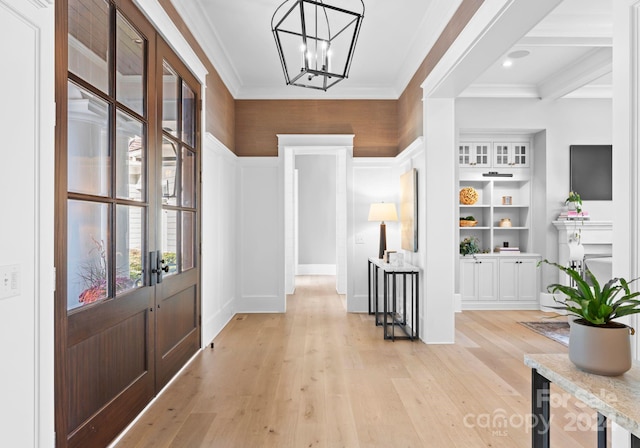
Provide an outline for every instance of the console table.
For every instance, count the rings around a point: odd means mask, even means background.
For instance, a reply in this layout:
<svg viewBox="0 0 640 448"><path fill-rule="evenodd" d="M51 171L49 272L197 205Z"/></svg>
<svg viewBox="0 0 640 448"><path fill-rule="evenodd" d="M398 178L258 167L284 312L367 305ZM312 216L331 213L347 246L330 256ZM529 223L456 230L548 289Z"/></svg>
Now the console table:
<svg viewBox="0 0 640 448"><path fill-rule="evenodd" d="M383 327L384 339L419 339L419 307L418 303L419 291L419 268L405 263L396 267L377 258L368 258L368 312L375 315L376 325ZM382 272L383 287L382 310L379 309L379 276ZM396 326L403 331L404 336L396 336L395 331Z"/></svg>
<svg viewBox="0 0 640 448"><path fill-rule="evenodd" d="M573 395L598 413L597 448L605 448L607 444L606 421L610 419L631 433L631 448L640 448L640 366L635 364L626 374L616 377L609 377L590 374L577 369L569 359L567 354L525 354L524 364L532 368L532 414L533 418L532 437L532 447L537 448L550 448L549 424L550 420L550 382L554 383L563 390Z"/></svg>

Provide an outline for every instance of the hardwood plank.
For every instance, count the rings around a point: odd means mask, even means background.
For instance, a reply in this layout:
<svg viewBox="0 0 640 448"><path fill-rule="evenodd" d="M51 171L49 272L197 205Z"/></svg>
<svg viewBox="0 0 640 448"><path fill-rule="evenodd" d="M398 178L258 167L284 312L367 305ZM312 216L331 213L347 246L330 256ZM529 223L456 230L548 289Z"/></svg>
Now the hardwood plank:
<svg viewBox="0 0 640 448"><path fill-rule="evenodd" d="M119 443L118 447L168 447L184 440L185 446L208 447L362 447L529 447L531 435L525 420L530 412L530 369L523 364L524 353L567 353L567 348L522 326L517 322L539 320L545 315L537 311L467 311L456 315L457 343L450 345L426 345L420 342L383 340L381 328L375 327L372 315L345 313L343 299L336 294L332 277L303 277L297 279L296 294L289 296L286 314L253 314L236 316L215 339L215 349L204 349ZM595 431L574 430L577 419L588 420L592 411L552 387L552 446L575 447L595 445Z"/></svg>

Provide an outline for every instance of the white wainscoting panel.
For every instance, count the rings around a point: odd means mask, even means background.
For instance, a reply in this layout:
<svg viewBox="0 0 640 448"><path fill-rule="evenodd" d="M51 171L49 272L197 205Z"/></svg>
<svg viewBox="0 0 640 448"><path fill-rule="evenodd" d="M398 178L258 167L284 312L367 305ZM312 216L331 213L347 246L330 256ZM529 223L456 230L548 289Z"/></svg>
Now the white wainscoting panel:
<svg viewBox="0 0 640 448"><path fill-rule="evenodd" d="M236 312L284 312L286 308L284 289L284 223L283 212L282 171L278 158L270 157L248 157L239 159L238 211L238 232L237 237L238 245L237 274L239 294L236 305Z"/></svg>
<svg viewBox="0 0 640 448"><path fill-rule="evenodd" d="M236 285L236 249L237 233L236 229L238 158L211 134L207 133L204 140L202 160L202 313L202 346L207 346L229 321L235 313Z"/></svg>

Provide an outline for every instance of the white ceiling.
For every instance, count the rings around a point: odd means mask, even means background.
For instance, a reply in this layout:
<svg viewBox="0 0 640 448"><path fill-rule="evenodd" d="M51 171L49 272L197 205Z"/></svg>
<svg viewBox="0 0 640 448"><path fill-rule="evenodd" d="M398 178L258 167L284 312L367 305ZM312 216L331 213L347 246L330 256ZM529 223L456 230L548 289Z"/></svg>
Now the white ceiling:
<svg viewBox="0 0 640 448"><path fill-rule="evenodd" d="M283 0L171 0L213 63L234 97L240 99L285 98L301 99L306 98L398 98L462 0L364 0L366 11L349 78L325 92L286 85L271 30L271 17ZM460 94L466 97L531 97L555 99L561 97L611 97L612 0L565 0ZM501 66L508 54L516 50L530 51L529 56L517 60L508 68ZM360 0L334 0L330 3L353 11L361 8Z"/></svg>

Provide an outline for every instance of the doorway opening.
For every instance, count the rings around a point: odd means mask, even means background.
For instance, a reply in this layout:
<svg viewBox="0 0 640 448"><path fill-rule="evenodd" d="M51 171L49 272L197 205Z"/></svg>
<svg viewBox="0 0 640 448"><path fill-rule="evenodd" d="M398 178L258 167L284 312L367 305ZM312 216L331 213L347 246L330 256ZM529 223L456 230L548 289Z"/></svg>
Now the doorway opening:
<svg viewBox="0 0 640 448"><path fill-rule="evenodd" d="M347 304L349 300L347 274L347 262L348 258L347 247L347 162L352 158L353 135L279 135L279 148L284 159L284 186L285 270L285 294L292 294L295 290L295 277L297 270L296 248L298 244L296 232L297 207L296 188L296 156L331 156L335 169L335 243L335 279L336 291L347 296Z"/></svg>

